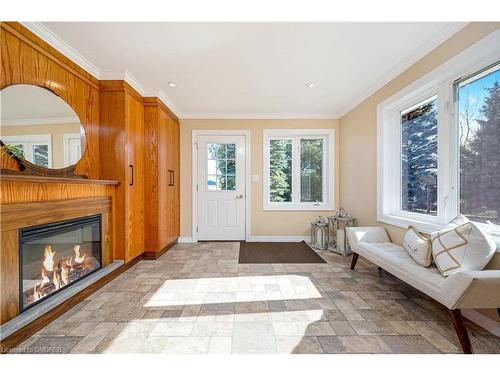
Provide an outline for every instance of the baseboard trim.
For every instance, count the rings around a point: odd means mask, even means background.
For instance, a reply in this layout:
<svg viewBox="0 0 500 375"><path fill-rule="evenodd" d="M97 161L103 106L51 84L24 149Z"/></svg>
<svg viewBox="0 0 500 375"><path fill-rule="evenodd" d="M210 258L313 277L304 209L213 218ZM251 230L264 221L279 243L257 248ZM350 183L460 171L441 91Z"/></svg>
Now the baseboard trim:
<svg viewBox="0 0 500 375"><path fill-rule="evenodd" d="M310 240L310 236L250 236L247 238L247 242L297 242L306 241L306 242Z"/></svg>
<svg viewBox="0 0 500 375"><path fill-rule="evenodd" d="M471 321L493 334L498 337L500 337L500 323L492 319L476 310L472 309L462 309L462 315Z"/></svg>
<svg viewBox="0 0 500 375"><path fill-rule="evenodd" d="M178 243L178 239L177 239L172 242L159 251L158 252L152 251L147 251L142 254L142 259L147 260L155 260L162 256L165 253L171 248Z"/></svg>
<svg viewBox="0 0 500 375"><path fill-rule="evenodd" d="M179 237L178 239L178 243L193 243L193 241L192 237Z"/></svg>
<svg viewBox="0 0 500 375"><path fill-rule="evenodd" d="M250 236L245 240L248 242L296 242L307 241L311 240L309 236ZM178 243L194 243L192 237L178 237ZM215 239L214 242L218 242ZM238 242L237 240L233 242Z"/></svg>

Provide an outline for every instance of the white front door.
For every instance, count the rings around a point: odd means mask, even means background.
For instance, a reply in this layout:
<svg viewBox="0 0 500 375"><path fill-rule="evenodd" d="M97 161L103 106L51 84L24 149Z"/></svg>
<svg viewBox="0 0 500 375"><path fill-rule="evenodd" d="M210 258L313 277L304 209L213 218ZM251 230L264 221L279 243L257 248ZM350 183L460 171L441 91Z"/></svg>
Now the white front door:
<svg viewBox="0 0 500 375"><path fill-rule="evenodd" d="M245 143L245 136L239 135L235 136L201 135L197 137L198 151L198 177L196 182L198 191L197 213L198 240L245 240L246 179L245 160L246 156Z"/></svg>

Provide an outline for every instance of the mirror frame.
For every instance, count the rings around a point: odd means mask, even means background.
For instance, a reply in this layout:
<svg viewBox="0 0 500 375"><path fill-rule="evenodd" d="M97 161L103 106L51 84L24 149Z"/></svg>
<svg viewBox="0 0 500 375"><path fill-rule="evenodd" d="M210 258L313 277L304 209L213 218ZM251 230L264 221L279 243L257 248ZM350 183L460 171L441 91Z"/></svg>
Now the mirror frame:
<svg viewBox="0 0 500 375"><path fill-rule="evenodd" d="M38 176L82 178L87 178L87 176L83 176L75 175L75 169L77 165L84 157L87 151L86 143L87 133L84 125L79 115L73 107L60 95L50 88L45 86L29 83L15 83L1 88L0 91L12 86L25 85L35 86L44 89L48 91L62 100L74 111L80 122L81 134L82 153L79 161L75 164L62 168L55 169L53 168L48 168L37 165L27 160L20 158L4 147L5 144L0 140L0 170L1 174L18 174ZM7 158L10 160L5 160Z"/></svg>

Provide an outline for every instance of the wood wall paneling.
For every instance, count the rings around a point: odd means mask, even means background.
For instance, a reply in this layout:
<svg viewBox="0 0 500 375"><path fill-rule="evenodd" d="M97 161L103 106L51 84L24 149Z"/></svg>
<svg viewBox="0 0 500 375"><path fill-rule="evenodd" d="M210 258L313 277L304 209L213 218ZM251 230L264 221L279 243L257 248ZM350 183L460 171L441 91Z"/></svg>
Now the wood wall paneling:
<svg viewBox="0 0 500 375"><path fill-rule="evenodd" d="M13 251L7 251L7 249L18 249L18 230L11 230L9 231L0 231L0 244L2 251L0 251L0 281L1 285L0 292L0 325L17 315L19 311L19 255Z"/></svg>
<svg viewBox="0 0 500 375"><path fill-rule="evenodd" d="M41 202L68 199L83 198L101 196L108 196L112 197L114 195L115 185L87 184L57 183L14 181L2 180L0 183L0 203L4 204L24 202Z"/></svg>
<svg viewBox="0 0 500 375"><path fill-rule="evenodd" d="M0 89L17 84L30 84L48 88L58 95L72 107L81 120L85 133L85 150L80 161L75 165L74 174L94 179L100 179L99 120L99 96L98 81L88 73L36 36L20 24L13 22L2 22L0 26L1 68ZM0 166L7 169L14 169L10 163L5 163Z"/></svg>

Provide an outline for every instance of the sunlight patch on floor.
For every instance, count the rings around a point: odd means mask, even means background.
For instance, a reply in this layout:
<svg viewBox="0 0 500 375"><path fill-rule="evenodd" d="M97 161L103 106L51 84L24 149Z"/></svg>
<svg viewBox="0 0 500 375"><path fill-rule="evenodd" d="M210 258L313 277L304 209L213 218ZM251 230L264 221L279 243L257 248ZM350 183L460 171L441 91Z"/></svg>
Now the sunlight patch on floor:
<svg viewBox="0 0 500 375"><path fill-rule="evenodd" d="M322 298L321 294L308 277L297 275L275 275L271 276L255 276L233 277L166 280L145 302L144 307L167 306L177 306L195 304L205 304L226 303L296 299Z"/></svg>
<svg viewBox="0 0 500 375"><path fill-rule="evenodd" d="M223 315L217 314L198 316L193 320L184 321L182 318L136 319L126 323L122 323L119 332L108 340L106 346L102 348L102 353L128 353L147 352L187 354L196 354L199 350L206 351L202 347L213 341L223 342L227 344L224 349L224 353L231 353L231 343L243 342L251 348L253 341L258 340L259 327L268 327L266 333L274 337L277 353L294 353L303 342L306 337L310 336L334 334L329 325L328 321L321 321L324 313L322 309L311 309L309 310L250 313L230 313ZM249 324L256 329L254 338L252 332L242 331L241 327L248 327ZM245 353L245 347L241 348ZM246 337L241 337L242 333Z"/></svg>

